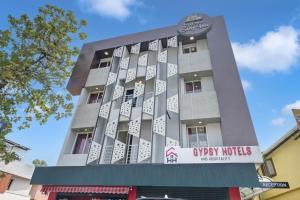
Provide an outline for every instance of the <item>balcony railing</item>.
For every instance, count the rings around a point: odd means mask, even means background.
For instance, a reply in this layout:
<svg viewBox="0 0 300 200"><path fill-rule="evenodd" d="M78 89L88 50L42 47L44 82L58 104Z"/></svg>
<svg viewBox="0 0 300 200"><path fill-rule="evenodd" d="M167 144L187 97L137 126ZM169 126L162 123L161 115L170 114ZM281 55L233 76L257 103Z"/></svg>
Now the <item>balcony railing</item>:
<svg viewBox="0 0 300 200"><path fill-rule="evenodd" d="M127 148L126 163L127 164L134 163L138 162L137 161L138 145L134 144L136 145L129 145Z"/></svg>
<svg viewBox="0 0 300 200"><path fill-rule="evenodd" d="M100 163L103 164L110 164L111 162L112 155L113 151L113 145L108 145L102 148L104 149L102 150L103 152L102 156L101 161Z"/></svg>
<svg viewBox="0 0 300 200"><path fill-rule="evenodd" d="M136 143L135 145L131 145L127 146L126 157L121 160L117 162L121 163L128 164L136 163L137 161L138 146ZM101 164L111 164L111 162L113 151L113 145L108 145L103 148L103 154L101 158Z"/></svg>

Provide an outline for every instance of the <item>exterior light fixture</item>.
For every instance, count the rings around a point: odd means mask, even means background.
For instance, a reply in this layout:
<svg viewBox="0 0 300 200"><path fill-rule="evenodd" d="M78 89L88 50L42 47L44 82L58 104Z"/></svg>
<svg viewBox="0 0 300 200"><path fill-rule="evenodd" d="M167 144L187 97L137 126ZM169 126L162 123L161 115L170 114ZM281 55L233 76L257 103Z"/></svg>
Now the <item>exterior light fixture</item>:
<svg viewBox="0 0 300 200"><path fill-rule="evenodd" d="M84 131L87 131L89 129L85 128Z"/></svg>
<svg viewBox="0 0 300 200"><path fill-rule="evenodd" d="M200 124L202 124L202 121L197 122Z"/></svg>
<svg viewBox="0 0 300 200"><path fill-rule="evenodd" d="M109 55L109 54L106 50L104 53L105 55Z"/></svg>
<svg viewBox="0 0 300 200"><path fill-rule="evenodd" d="M194 36L192 36L191 35L190 40L194 40Z"/></svg>
<svg viewBox="0 0 300 200"><path fill-rule="evenodd" d="M195 77L197 77L197 74L192 75Z"/></svg>
<svg viewBox="0 0 300 200"><path fill-rule="evenodd" d="M94 89L98 90L100 88L97 87Z"/></svg>

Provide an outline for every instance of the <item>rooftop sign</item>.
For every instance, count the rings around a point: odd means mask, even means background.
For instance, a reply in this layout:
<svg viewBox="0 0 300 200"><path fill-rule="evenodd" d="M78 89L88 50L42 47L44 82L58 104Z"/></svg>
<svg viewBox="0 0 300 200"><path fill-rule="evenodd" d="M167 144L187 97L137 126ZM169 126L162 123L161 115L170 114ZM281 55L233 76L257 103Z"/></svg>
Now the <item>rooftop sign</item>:
<svg viewBox="0 0 300 200"><path fill-rule="evenodd" d="M205 163L261 163L263 162L260 150L258 146L233 146L211 147L204 147L186 148L182 148L178 146L174 147L165 147L165 153L164 164L189 164L196 163L200 164Z"/></svg>
<svg viewBox="0 0 300 200"><path fill-rule="evenodd" d="M201 35L207 32L208 32L212 25L212 19L208 16L204 14L197 14L199 13L184 17L179 23L178 26L178 30L179 34L186 36L194 36Z"/></svg>

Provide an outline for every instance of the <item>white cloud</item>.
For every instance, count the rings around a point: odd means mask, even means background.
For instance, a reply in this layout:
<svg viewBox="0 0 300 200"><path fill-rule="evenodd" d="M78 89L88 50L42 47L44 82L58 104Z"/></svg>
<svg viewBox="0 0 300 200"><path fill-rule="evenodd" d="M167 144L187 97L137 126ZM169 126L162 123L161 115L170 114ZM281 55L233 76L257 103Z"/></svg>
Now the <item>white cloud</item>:
<svg viewBox="0 0 300 200"><path fill-rule="evenodd" d="M244 91L246 91L252 88L252 83L246 80L242 80L242 82L241 80Z"/></svg>
<svg viewBox="0 0 300 200"><path fill-rule="evenodd" d="M271 120L271 124L275 126L283 126L288 124L292 121L290 120L294 120L291 109L300 109L300 100L296 100L296 101L290 104L285 105L279 112L275 111L279 116L278 117Z"/></svg>
<svg viewBox="0 0 300 200"><path fill-rule="evenodd" d="M257 41L253 40L246 43L237 43L233 42L232 45L234 53L237 63L240 67L263 73L286 71L292 67L297 61L300 55L300 45L298 40L300 32L291 26L280 26L277 30L268 32Z"/></svg>
<svg viewBox="0 0 300 200"><path fill-rule="evenodd" d="M98 14L102 16L110 17L115 18L120 20L124 20L125 19L131 15L131 10L132 6L139 5L138 0L79 0L82 6L90 12Z"/></svg>
<svg viewBox="0 0 300 200"><path fill-rule="evenodd" d="M291 109L300 109L300 100L296 100L296 101L290 104L285 105L282 110L283 113L288 114L292 114Z"/></svg>
<svg viewBox="0 0 300 200"><path fill-rule="evenodd" d="M288 121L284 118L282 117L278 117L274 119L271 121L271 123L272 125L277 126L284 126L287 122Z"/></svg>

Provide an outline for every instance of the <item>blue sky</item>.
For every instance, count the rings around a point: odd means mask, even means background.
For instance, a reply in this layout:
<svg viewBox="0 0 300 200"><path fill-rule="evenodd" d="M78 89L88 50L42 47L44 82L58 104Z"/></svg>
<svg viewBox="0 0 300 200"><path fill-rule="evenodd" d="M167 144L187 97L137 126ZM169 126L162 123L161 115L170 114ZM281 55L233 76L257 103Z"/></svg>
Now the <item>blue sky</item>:
<svg viewBox="0 0 300 200"><path fill-rule="evenodd" d="M0 9L0 30L7 27L6 19L8 14L16 16L25 13L32 16L37 13L37 8L47 3L55 5L65 9L73 10L78 19L86 19L89 24L84 30L88 35L88 39L84 41L75 41L74 44L80 48L83 43L155 28L176 24L183 16L196 12L206 13L211 16L222 15L224 16L239 68L252 118L262 151L267 148L296 124L289 108L300 108L300 44L299 40L300 30L300 1L263 0L265 1L247 0L166 0L80 0L66 1L12 0L2 2ZM33 149L25 155L25 161L30 162L36 158L47 160L49 165L55 165L58 156L64 140L71 118L58 121L51 119L43 127L34 122L30 129L11 133L8 138ZM73 97L75 103L78 97Z"/></svg>

